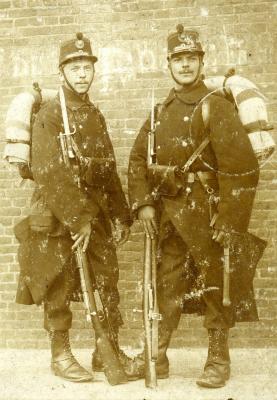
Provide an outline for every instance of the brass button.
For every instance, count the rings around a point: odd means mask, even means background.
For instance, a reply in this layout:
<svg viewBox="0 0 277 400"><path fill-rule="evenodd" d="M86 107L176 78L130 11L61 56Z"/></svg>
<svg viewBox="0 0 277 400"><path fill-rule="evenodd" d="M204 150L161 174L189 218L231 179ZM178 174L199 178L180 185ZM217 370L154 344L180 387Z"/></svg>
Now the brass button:
<svg viewBox="0 0 277 400"><path fill-rule="evenodd" d="M183 146L181 147L186 147L188 144L186 140L182 140L181 145Z"/></svg>

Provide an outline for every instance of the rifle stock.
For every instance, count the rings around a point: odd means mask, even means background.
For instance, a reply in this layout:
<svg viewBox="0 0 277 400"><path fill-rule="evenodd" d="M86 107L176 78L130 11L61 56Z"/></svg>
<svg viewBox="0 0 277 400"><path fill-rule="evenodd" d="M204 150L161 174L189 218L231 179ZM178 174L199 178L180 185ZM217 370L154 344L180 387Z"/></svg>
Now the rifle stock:
<svg viewBox="0 0 277 400"><path fill-rule="evenodd" d="M82 250L79 245L75 252L76 260L79 271L82 291L85 305L94 329L98 348L104 367L104 372L108 381L112 385L126 383L128 379L120 362L117 355L116 350L112 345L107 333L103 327L98 315L93 289L91 284L87 260L86 254Z"/></svg>
<svg viewBox="0 0 277 400"><path fill-rule="evenodd" d="M158 321L161 319L158 308L156 288L156 239L151 239L146 234L145 239L144 269L144 283L143 304L144 318L145 340L145 383L146 387L153 388L157 388L156 364L158 353Z"/></svg>

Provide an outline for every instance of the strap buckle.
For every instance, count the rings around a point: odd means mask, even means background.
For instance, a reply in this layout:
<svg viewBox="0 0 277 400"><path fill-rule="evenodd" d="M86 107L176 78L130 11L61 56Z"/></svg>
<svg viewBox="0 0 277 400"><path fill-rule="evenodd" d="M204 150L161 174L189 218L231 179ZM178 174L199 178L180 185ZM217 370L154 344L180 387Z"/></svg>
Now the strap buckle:
<svg viewBox="0 0 277 400"><path fill-rule="evenodd" d="M160 313L152 312L150 313L152 314L148 313L150 314L149 316L150 318L148 319L160 321L162 320L162 315Z"/></svg>

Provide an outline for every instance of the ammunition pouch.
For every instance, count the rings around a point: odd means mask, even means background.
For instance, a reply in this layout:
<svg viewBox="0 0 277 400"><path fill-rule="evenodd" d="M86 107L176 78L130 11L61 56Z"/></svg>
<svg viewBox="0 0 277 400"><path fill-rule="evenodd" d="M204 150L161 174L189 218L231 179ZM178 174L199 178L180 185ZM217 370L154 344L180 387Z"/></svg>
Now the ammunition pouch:
<svg viewBox="0 0 277 400"><path fill-rule="evenodd" d="M93 186L103 186L107 185L110 181L115 167L115 160L110 158L98 158L92 157L89 161L82 176L84 180L88 185Z"/></svg>
<svg viewBox="0 0 277 400"><path fill-rule="evenodd" d="M45 233L50 233L54 231L57 226L58 221L46 204L45 199L41 196L32 203L31 210L29 217L29 225L31 230L36 232Z"/></svg>
<svg viewBox="0 0 277 400"><path fill-rule="evenodd" d="M176 196L183 187L183 184L180 169L176 166L158 165L155 164L148 166L148 178L150 182L153 191L159 195Z"/></svg>
<svg viewBox="0 0 277 400"><path fill-rule="evenodd" d="M32 172L30 166L30 164L24 163L17 163L18 170L20 175L23 179L28 179L33 180L33 177Z"/></svg>

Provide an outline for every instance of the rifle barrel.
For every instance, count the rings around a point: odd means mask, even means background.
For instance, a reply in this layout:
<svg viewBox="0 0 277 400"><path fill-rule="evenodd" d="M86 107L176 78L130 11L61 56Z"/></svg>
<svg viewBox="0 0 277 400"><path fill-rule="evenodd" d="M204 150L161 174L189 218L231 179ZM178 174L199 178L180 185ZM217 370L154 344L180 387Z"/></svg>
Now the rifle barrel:
<svg viewBox="0 0 277 400"><path fill-rule="evenodd" d="M153 301L152 278L152 242L151 238L145 235L145 243L144 266L144 283L143 302L145 338L145 383L146 387L153 388L157 388L157 382L156 369L155 362L152 357L153 353L152 341L153 335L153 322L152 318L153 314L153 307L154 303Z"/></svg>

